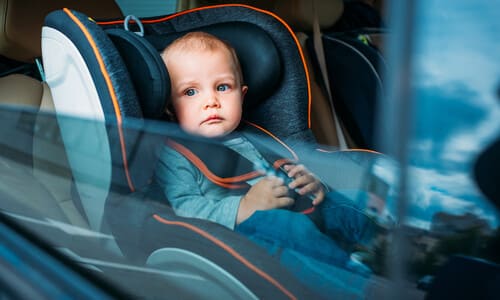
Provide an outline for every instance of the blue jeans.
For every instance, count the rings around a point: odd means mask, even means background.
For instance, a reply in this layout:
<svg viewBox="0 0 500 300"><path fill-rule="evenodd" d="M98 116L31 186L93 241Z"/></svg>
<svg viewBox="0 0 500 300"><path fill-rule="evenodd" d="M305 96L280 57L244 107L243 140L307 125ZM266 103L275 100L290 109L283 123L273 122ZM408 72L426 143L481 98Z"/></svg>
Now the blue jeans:
<svg viewBox="0 0 500 300"><path fill-rule="evenodd" d="M368 243L374 234L375 228L372 220L349 199L336 192L330 192L325 197L324 201L316 208L321 218L320 229L307 215L283 209L257 211L249 218L237 226L235 230L266 249L270 254L279 258L281 263L305 283L324 292L327 297L332 289L345 292L349 289L349 283L340 284L346 274L340 275L348 265L350 261L350 251L344 246L357 243ZM364 280L352 280L350 288L357 292L361 291Z"/></svg>
<svg viewBox="0 0 500 300"><path fill-rule="evenodd" d="M300 281L325 299L340 299L344 300L351 299L366 299L369 292L369 279L366 277L320 261L293 250L283 248L278 258L281 264Z"/></svg>

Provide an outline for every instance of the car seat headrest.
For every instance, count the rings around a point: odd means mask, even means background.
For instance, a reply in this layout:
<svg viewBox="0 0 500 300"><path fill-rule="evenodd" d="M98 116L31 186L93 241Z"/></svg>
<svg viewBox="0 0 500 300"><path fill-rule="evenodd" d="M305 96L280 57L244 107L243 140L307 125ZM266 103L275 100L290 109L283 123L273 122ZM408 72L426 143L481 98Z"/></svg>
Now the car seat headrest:
<svg viewBox="0 0 500 300"><path fill-rule="evenodd" d="M143 117L151 119L158 119L162 117L164 112L165 102L170 96L170 80L165 66L156 49L142 37L132 32L120 29L109 29L105 31L117 49L125 64L128 70L138 97Z"/></svg>
<svg viewBox="0 0 500 300"><path fill-rule="evenodd" d="M224 5L211 7L161 17L140 20L144 29L144 36L134 36L134 32L124 32L125 20L95 21L84 14L70 9L57 10L47 15L42 35L44 53L43 57L46 80L52 92L57 113L63 115L73 115L101 120L107 123L121 125L133 119L156 118L163 113L162 108L169 95L169 81L165 65L161 61L160 52L176 38L188 32L203 31L213 34L233 45L240 59L244 78L249 89L245 99L244 119L264 127L280 137L314 141L309 128L310 105L309 82L300 46L289 26L271 13L245 6ZM126 161L125 152L118 159ZM123 139L128 137L118 136Z"/></svg>
<svg viewBox="0 0 500 300"><path fill-rule="evenodd" d="M235 50L239 58L244 78L244 82L249 88L244 103L246 109L250 109L272 94L281 79L282 67L281 59L276 46L268 34L257 26L252 24L241 22L227 22L214 24L197 28L194 30L207 32L216 36L229 43ZM177 32L172 34L154 35L146 38L153 44L158 51L162 51L169 43L188 32Z"/></svg>
<svg viewBox="0 0 500 300"><path fill-rule="evenodd" d="M320 28L328 28L334 25L341 16L344 10L344 2L340 0L276 0L273 11L275 13L285 20L289 24L290 24L295 31L301 31L308 32L312 31L314 19L316 14ZM315 12L313 8L313 7L315 7Z"/></svg>
<svg viewBox="0 0 500 300"><path fill-rule="evenodd" d="M53 0L49 1L31 0L0 0L0 54L10 59L27 62L31 62L36 58L41 56L40 34L45 16L50 12L68 5L68 1L64 0ZM88 0L84 1L71 1L72 8L99 19L123 17L123 15L117 4L112 0Z"/></svg>

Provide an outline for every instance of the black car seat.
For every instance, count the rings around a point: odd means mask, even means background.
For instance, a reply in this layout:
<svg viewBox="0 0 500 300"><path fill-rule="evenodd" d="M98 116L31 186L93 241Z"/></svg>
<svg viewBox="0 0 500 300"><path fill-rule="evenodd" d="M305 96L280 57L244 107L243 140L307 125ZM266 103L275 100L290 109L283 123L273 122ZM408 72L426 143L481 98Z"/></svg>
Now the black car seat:
<svg viewBox="0 0 500 300"><path fill-rule="evenodd" d="M344 5L343 1L339 0L332 1L328 0L301 1L301 0L286 1L274 1L273 11L289 23L295 32L299 40L306 60L309 73L311 80L311 95L312 99L311 108L311 129L318 143L324 146L331 146L335 148L339 148L342 138L349 139L347 134L341 123L336 124L338 117L334 112L334 110L321 83L321 74L316 72L314 68L314 54L306 47L306 43L312 34L314 20L316 19L320 28L327 28L333 26L342 14ZM316 8L316 14L313 8L313 4ZM338 132L342 129L341 133Z"/></svg>
<svg viewBox="0 0 500 300"><path fill-rule="evenodd" d="M333 96L340 117L354 143L359 147L377 150L375 135L379 98L385 97L385 91L384 76L387 72L386 60L384 54L384 41L388 33L385 23L384 1L350 1L345 4L343 14L335 24L329 28L324 28L322 38L327 71L328 75L327 83L331 88ZM309 48L313 47L312 42L309 42Z"/></svg>
<svg viewBox="0 0 500 300"><path fill-rule="evenodd" d="M354 148L376 149L374 137L374 129L376 124L377 98L383 96L383 75L386 71L385 59L380 50L371 42L370 37L384 33L382 27L372 28L359 27L346 29L346 26L340 26L339 22L344 23L348 13L347 8L358 4L339 1L325 1L319 0L309 1L295 0L293 1L277 1L273 11L290 22L294 29L305 34L303 45L304 51L311 61L309 71L314 75L316 83L320 88L314 98L313 104L320 108L312 122L312 127L317 137L327 145ZM325 78L322 73L320 59L324 55ZM331 101L328 96L326 81L331 94ZM316 35L321 38L321 42L315 42ZM324 111L328 111L332 117L327 118ZM316 48L321 48L324 54L321 54ZM338 117L339 125L333 125ZM314 26L318 27L316 34Z"/></svg>
<svg viewBox="0 0 500 300"><path fill-rule="evenodd" d="M201 267L211 265L200 261L207 261L233 276L232 282L240 282L258 296L286 297L311 294L260 249L245 239L221 226L207 221L176 216L159 193L147 189L157 157L157 151L167 135L175 135L177 126L163 121L162 109L169 92L167 75L158 53L171 41L185 32L196 30L205 30L232 42L240 57L245 78L250 88L245 108L245 118L266 128L290 142L302 146L305 151L312 151L316 145L309 127L310 105L309 80L299 43L288 25L272 13L243 5L220 5L191 10L156 18L94 22L85 15L67 9L51 13L46 19L42 37L44 67L47 80L52 92L64 143L75 179L76 194L93 229L113 233L122 252L132 260L150 265L181 266L190 272L201 272L215 281L220 280L214 268L210 277ZM338 154L320 152L316 155L337 161L338 174L324 174L326 178L334 176L345 178L341 165L363 178L372 158L378 153L361 151ZM125 24L144 35L143 37L123 29ZM357 188L363 186L358 183L346 182ZM76 116L89 120L74 119L69 116Z"/></svg>
<svg viewBox="0 0 500 300"><path fill-rule="evenodd" d="M175 134L175 125L162 121L162 107L169 94L166 70L158 54L165 45L184 32L194 30L206 30L232 41L241 57L243 70L250 70L250 64L257 69L245 73L248 84L255 87L246 108L246 118L279 132L293 141L314 141L308 127L308 80L297 44L286 25L269 13L245 6L227 5L193 10L159 18L142 20L144 38L123 29L123 20L96 23L83 14L67 9L56 11L47 16L42 35L43 61L47 81L52 93L63 140L74 177L76 194L93 229L113 233L122 252L133 261L197 275L200 280L217 282L211 288L224 287L236 294L234 287L238 283L260 298L267 297L278 298L315 297L264 251L243 237L219 225L206 221L176 216L161 195L142 188L148 186L157 157L155 152L163 145L166 134ZM180 284L198 287L200 294L206 289L206 285L185 281ZM285 103L285 99L301 99L301 101ZM257 40L241 39L240 36L250 36ZM282 118L269 118L271 113ZM137 20L128 25L135 27Z"/></svg>
<svg viewBox="0 0 500 300"><path fill-rule="evenodd" d="M326 66L328 74L328 84L332 93L332 99L335 105L336 112L353 143L357 147L377 150L375 139L376 118L378 98L384 95L383 75L386 71L385 59L378 50L350 35L336 34L325 34L322 36ZM313 55L314 69L320 74L320 69L317 55ZM308 39L307 44L310 53L314 53L314 45L312 39Z"/></svg>

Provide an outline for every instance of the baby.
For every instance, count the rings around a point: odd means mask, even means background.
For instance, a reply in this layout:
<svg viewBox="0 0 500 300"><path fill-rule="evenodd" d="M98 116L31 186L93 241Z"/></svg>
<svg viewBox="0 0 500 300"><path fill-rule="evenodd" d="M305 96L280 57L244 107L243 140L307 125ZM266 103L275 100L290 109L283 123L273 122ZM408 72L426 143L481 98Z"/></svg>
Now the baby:
<svg viewBox="0 0 500 300"><path fill-rule="evenodd" d="M333 191L329 192L325 185L303 165L299 163L295 153L284 143L274 136L270 137L260 126L242 121L243 101L248 88L244 83L240 64L235 51L229 44L210 34L202 32L191 32L177 39L161 53L169 72L171 83L171 97L167 103L167 112L188 135L220 141L221 145L205 144L174 139L168 142L162 151L155 177L177 215L205 219L215 222L241 233L264 248L272 255L292 253L308 263L297 266L297 261L281 260L284 265L307 284L314 285L311 278L318 274L333 274L332 265L352 270L365 275L370 274L369 268L351 259L349 253L337 242L339 238L345 243L360 243L370 238L374 229L373 221L351 202ZM253 141L256 135L247 133L257 132L277 149L277 154ZM286 209L296 201L309 201L310 209L303 213ZM283 169L289 181L260 171L274 168ZM316 213L321 219L319 227L305 213ZM289 158L283 159L282 153L288 153ZM221 170L225 166L232 166L227 170ZM331 280L338 283L338 277Z"/></svg>

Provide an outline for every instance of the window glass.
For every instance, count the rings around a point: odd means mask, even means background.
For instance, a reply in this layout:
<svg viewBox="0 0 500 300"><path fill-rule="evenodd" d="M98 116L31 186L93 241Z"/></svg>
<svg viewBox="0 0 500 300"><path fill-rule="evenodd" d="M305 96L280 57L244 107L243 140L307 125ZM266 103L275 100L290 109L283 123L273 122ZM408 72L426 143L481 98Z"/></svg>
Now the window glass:
<svg viewBox="0 0 500 300"><path fill-rule="evenodd" d="M474 175L474 165L479 155L495 140L499 138L500 126L500 109L497 92L500 76L500 71L498 31L500 27L500 11L497 3L490 1L417 1L415 13L414 33L414 44L412 62L413 123L411 142L409 146L409 200L407 224L412 252L419 255L411 255L410 276L418 277L433 273L453 255L459 254L485 258L499 263L498 249L493 248L499 237L499 209L478 190Z"/></svg>
<svg viewBox="0 0 500 300"><path fill-rule="evenodd" d="M412 42L409 71L412 115L408 162L403 168L391 157L368 151L312 151L317 145L298 143L294 147L304 164L340 199L354 200L361 210L377 221L376 231L364 226L360 231L370 232L369 243L352 245L339 238L339 244L350 251L349 262L363 262L374 272L368 276L350 271L359 264L322 275L336 276L347 283L336 292L364 294L369 298L389 298L391 265L402 265L401 257L408 260L404 299L422 299L440 268L457 253L500 263L499 207L484 196L475 181L474 170L476 160L491 143L499 139L500 125L499 85L500 81L499 41L500 11L492 1L465 1L422 0L415 4L413 26L409 32ZM128 120L122 127L97 121L52 114L16 107L0 107L0 118L3 129L0 133L0 208L2 214L15 221L67 256L71 262L84 267L90 274L123 288L131 297L148 299L174 295L179 298L195 298L200 295L221 298L255 297L240 281L228 275L227 261L207 260L182 248L210 251L221 244L203 243L178 228L153 232L140 217L151 208L155 213L171 211L163 194L129 193L130 189L122 169L141 170L133 181L143 181L153 170L142 162L158 156L157 145L164 145L166 137L175 136L177 127L161 122L135 122ZM165 15L176 11L177 1L153 0L143 1L117 0L125 15L132 14L141 17ZM152 258L147 252L148 262L142 256L148 242L164 240L176 246ZM125 167L122 157L110 152L121 147L119 134L136 140L127 140L130 159ZM227 244L236 249L248 241L228 230ZM398 220L398 200L408 201L405 220ZM394 233L403 233L408 251L402 254ZM398 180L408 178L407 193L399 199ZM190 224L199 220L174 219L171 225ZM214 155L213 160L223 166L229 156ZM262 255L263 262L279 264L277 259ZM102 216L115 204L116 214ZM226 232L216 225L206 232ZM255 137L256 141L265 145L269 141ZM398 143L395 135L389 137L392 143ZM248 246L242 254L255 250ZM119 209L124 202L123 216Z"/></svg>

